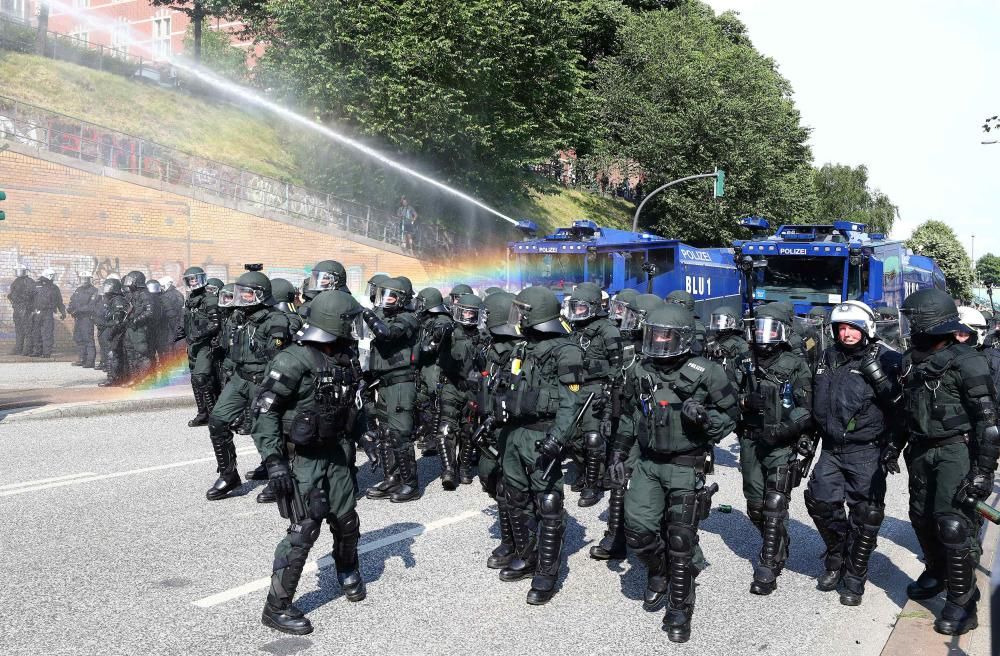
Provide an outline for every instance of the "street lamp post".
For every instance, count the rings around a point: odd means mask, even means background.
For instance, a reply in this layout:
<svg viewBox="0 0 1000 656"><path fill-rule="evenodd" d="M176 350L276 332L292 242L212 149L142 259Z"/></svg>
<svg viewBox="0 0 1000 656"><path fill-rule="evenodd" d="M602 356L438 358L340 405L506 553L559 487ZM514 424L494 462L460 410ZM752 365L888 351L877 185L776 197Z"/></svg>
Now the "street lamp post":
<svg viewBox="0 0 1000 656"><path fill-rule="evenodd" d="M684 177L667 183L657 188L647 195L645 197L638 206L633 219L632 231L637 233L639 216L642 209L648 200L658 193L666 189L679 183L697 179L712 177L716 178L716 186L715 193L716 197L721 197L725 178L725 172L720 169L712 173L698 174Z"/></svg>

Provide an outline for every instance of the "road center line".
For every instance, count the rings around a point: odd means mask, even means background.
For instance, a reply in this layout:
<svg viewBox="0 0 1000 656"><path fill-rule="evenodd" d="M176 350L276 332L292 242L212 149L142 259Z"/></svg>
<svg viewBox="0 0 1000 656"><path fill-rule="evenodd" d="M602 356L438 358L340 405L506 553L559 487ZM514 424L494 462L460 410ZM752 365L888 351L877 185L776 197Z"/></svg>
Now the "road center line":
<svg viewBox="0 0 1000 656"><path fill-rule="evenodd" d="M361 544L358 549L359 555L377 550L390 545L482 515L482 510L477 509L466 511L457 515L440 519L430 522L425 525L397 533L393 535ZM254 592L267 589L271 581L271 577L267 576L244 584L216 594L193 601L192 604L201 608L210 608ZM303 574L309 573L332 566L334 561L327 555L308 563L303 569Z"/></svg>
<svg viewBox="0 0 1000 656"><path fill-rule="evenodd" d="M53 482L35 481L39 484L12 489L0 489L0 497L10 496L82 483L116 478L145 473L181 467L208 462L214 462L216 457L212 457L202 458L154 466L119 472L115 472L104 474L78 474L68 480L59 480L49 479ZM237 450L237 455L246 455L258 453L252 448Z"/></svg>
<svg viewBox="0 0 1000 656"><path fill-rule="evenodd" d="M79 478L97 475L93 472L84 472L82 473L72 474L56 477L40 479L29 481L0 485L0 490L5 490L32 486L66 480L75 478Z"/></svg>

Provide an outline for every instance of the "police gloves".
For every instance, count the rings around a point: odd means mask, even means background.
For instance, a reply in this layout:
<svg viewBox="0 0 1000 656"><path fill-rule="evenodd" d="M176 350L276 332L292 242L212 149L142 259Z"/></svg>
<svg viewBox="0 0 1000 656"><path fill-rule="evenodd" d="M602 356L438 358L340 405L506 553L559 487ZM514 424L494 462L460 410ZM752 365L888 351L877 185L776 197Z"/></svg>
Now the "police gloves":
<svg viewBox="0 0 1000 656"><path fill-rule="evenodd" d="M602 437L606 439L611 439L613 432L613 423L610 418L606 418L601 421L599 425L599 432Z"/></svg>
<svg viewBox="0 0 1000 656"><path fill-rule="evenodd" d="M288 497L295 493L295 486L287 462L280 458L272 456L266 460L265 464L271 488L276 495L280 497Z"/></svg>
<svg viewBox="0 0 1000 656"><path fill-rule="evenodd" d="M538 462L538 469L542 471L547 470L554 461L560 458L562 450L562 446L558 440L551 434L546 434L544 439L535 443L536 450L540 455Z"/></svg>
<svg viewBox="0 0 1000 656"><path fill-rule="evenodd" d="M709 417L705 408L701 403L691 398L689 398L683 402L681 411L684 418L693 426L704 429L709 425Z"/></svg>
<svg viewBox="0 0 1000 656"><path fill-rule="evenodd" d="M618 450L612 450L606 469L607 477L610 483L618 487L624 487L626 484L626 470L625 466L626 454Z"/></svg>
<svg viewBox="0 0 1000 656"><path fill-rule="evenodd" d="M786 444L798 436L799 427L795 424L791 424L786 422L781 422L764 428L762 438L765 444L772 447Z"/></svg>
<svg viewBox="0 0 1000 656"><path fill-rule="evenodd" d="M887 474L896 474L901 472L898 462L900 451L898 447L894 444L890 443L882 453L880 461L882 468Z"/></svg>
<svg viewBox="0 0 1000 656"><path fill-rule="evenodd" d="M978 500L984 500L992 494L994 485L994 471L980 468L975 466L969 475L969 483L966 489L967 495Z"/></svg>
<svg viewBox="0 0 1000 656"><path fill-rule="evenodd" d="M862 362L859 368L860 371L865 378L872 386L876 394L880 397L884 397L891 393L892 385L878 358L877 346Z"/></svg>
<svg viewBox="0 0 1000 656"><path fill-rule="evenodd" d="M366 432L362 433L359 439L359 443L370 463L372 470L379 465L379 459L377 447L378 437L378 430L369 428Z"/></svg>
<svg viewBox="0 0 1000 656"><path fill-rule="evenodd" d="M795 447L798 454L802 456L807 457L813 454L815 447L812 437L806 436L802 436L798 438Z"/></svg>

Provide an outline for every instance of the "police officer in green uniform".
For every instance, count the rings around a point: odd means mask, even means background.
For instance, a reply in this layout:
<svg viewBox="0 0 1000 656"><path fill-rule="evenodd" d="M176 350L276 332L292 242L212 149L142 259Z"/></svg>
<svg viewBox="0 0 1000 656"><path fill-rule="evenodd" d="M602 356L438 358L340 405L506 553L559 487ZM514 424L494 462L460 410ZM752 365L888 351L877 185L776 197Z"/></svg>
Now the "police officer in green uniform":
<svg viewBox="0 0 1000 656"><path fill-rule="evenodd" d="M102 291L104 298L103 313L98 319L98 324L103 342L107 347L105 359L107 378L97 385L103 387L117 386L124 383L128 377L125 342L125 318L128 311L128 304L125 298L120 280L112 278L107 278L102 285Z"/></svg>
<svg viewBox="0 0 1000 656"><path fill-rule="evenodd" d="M774 591L788 552L788 521L791 492L801 481L801 465L795 454L812 454L814 441L804 433L811 427L812 392L811 373L807 364L789 345L793 316L783 304L771 303L756 309L751 330L753 354L750 370L745 377L741 403L743 414L739 429L740 461L748 517L762 534L763 542L750 590L753 594L766 595Z"/></svg>
<svg viewBox="0 0 1000 656"><path fill-rule="evenodd" d="M561 550L565 527L563 500L562 451L574 428L572 424L582 400L580 392L584 380L583 351L570 335L572 329L560 315L560 304L551 290L535 285L521 291L512 302L510 323L522 332L525 339L517 344L510 360L510 383L503 395L494 395L494 413L504 423L499 440L505 442L502 468L517 555L499 574L501 581L515 581L534 575L526 602L533 605L546 604L554 594L561 561Z"/></svg>
<svg viewBox="0 0 1000 656"><path fill-rule="evenodd" d="M500 569L508 566L514 557L515 551L511 514L501 469L505 444L501 438L506 434L496 429L498 418L494 413L495 399L502 399L512 381L510 359L520 338L518 330L508 322L514 295L506 292L498 292L489 296L484 303L483 312L485 316L484 325L488 335L482 345L476 364L482 375L476 390L477 408L481 422L477 430L480 443L476 445L480 450L478 473L482 489L497 502L498 510L498 524L501 543L491 553L487 561L487 568Z"/></svg>
<svg viewBox="0 0 1000 656"><path fill-rule="evenodd" d="M704 468L709 448L733 430L738 413L738 398L721 366L690 352L696 339L694 315L682 305L669 303L647 314L643 331L642 358L628 373L625 383L627 403L623 409L634 417L639 454L625 497L625 530L628 545L647 567L648 579L643 601L647 608L655 608L666 594L668 601L662 624L672 642L688 641L695 599L695 575L705 566L697 533L699 521L708 517L713 491L705 486ZM666 515L666 545L663 538L661 526Z"/></svg>
<svg viewBox="0 0 1000 656"><path fill-rule="evenodd" d="M216 297L220 321L220 331L212 342L212 363L215 376L215 383L220 391L228 382L233 374L234 366L229 356L233 343L233 337L244 318L243 312L236 314L234 287L234 283L227 283L220 288ZM266 480L266 471L262 471L260 479L248 474L249 480Z"/></svg>
<svg viewBox="0 0 1000 656"><path fill-rule="evenodd" d="M621 370L623 342L620 331L607 317L607 312L602 306L601 288L593 283L582 283L566 300L566 317L573 328L573 335L584 352L584 384L581 390L583 397L595 392L595 401L584 415L571 443L576 462L583 464L583 470L571 489L582 491L577 505L584 508L594 505L601 499L601 474L607 455L607 444L613 435L612 406L610 402L612 379Z"/></svg>
<svg viewBox="0 0 1000 656"><path fill-rule="evenodd" d="M191 373L191 384L198 411L195 417L188 422L189 427L203 426L207 424L216 400L217 383L213 366L213 342L219 333L221 322L216 297L206 292L207 275L201 267L194 266L186 269L181 279L189 291L184 307L184 319L182 328L178 331L177 340L186 339L189 369Z"/></svg>
<svg viewBox="0 0 1000 656"><path fill-rule="evenodd" d="M924 554L925 570L906 590L910 599L925 600L947 590L945 607L933 627L944 635L960 635L978 626L977 603L980 595L975 578L982 550L978 538L980 522L973 504L991 495L1000 447L997 428L996 395L987 361L980 352L955 342L955 331L972 332L960 323L958 310L952 298L939 289L924 289L907 296L900 311L909 319L912 347L904 354L902 382L907 445L905 456L910 478L910 520ZM886 462L894 464L899 451L893 450L885 455Z"/></svg>
<svg viewBox="0 0 1000 656"><path fill-rule="evenodd" d="M416 407L420 420L416 447L425 455L438 454L441 460L442 472L442 486L447 490L455 490L458 484L455 442L456 422L448 424L445 419L445 408L443 404L444 387L447 383L442 374L442 352L447 349L454 326L439 290L430 286L420 291L415 299L416 313L421 322L418 358L418 378ZM452 397L457 396L457 390L447 390Z"/></svg>
<svg viewBox="0 0 1000 656"><path fill-rule="evenodd" d="M416 398L416 377L417 341L419 337L419 320L409 309L413 288L398 278L387 278L379 283L374 303L378 311L366 309L362 315L372 335L367 375L371 381L377 382L373 418L378 428L379 461L384 473L384 480L367 490L367 497L373 499L389 498L393 502L406 502L420 498L413 438L413 416Z"/></svg>
<svg viewBox="0 0 1000 656"><path fill-rule="evenodd" d="M308 314L308 307L312 299L322 292L329 290L336 290L349 294L351 293L347 286L347 276L345 267L339 262L334 260L324 260L317 263L311 271L308 285L303 292L304 299L302 305L298 309L299 314L306 318Z"/></svg>
<svg viewBox="0 0 1000 656"><path fill-rule="evenodd" d="M471 440L476 418L476 393L480 376L475 364L481 345L480 331L483 303L476 294L463 294L452 305L452 317L455 327L450 339L449 348L442 358L442 372L447 379L446 392L443 398L450 429L458 435L459 478L462 484L471 484L474 476L474 466L477 461L478 453Z"/></svg>
<svg viewBox="0 0 1000 656"><path fill-rule="evenodd" d="M307 558L325 519L333 536L333 558L341 588L349 601L362 601L367 594L360 570L357 550L361 528L355 505L352 471L353 441L349 429L354 423L356 391L364 379L356 355L361 306L349 295L325 291L313 299L309 319L297 336L298 341L277 354L268 364L265 376L256 393L253 438L266 465L270 483L279 498L279 510L291 524L275 551L271 584L262 615L263 624L278 631L298 635L311 633L313 626L292 601Z"/></svg>
<svg viewBox="0 0 1000 656"><path fill-rule="evenodd" d="M445 302L448 307L457 302L460 297L466 294L471 294L475 292L468 284L460 283L453 286Z"/></svg>
<svg viewBox="0 0 1000 656"><path fill-rule="evenodd" d="M236 326L231 335L231 344L227 355L233 366L232 376L224 388L210 414L208 425L210 437L217 461L219 477L206 494L207 500L220 500L242 484L236 466L236 455L233 437L232 424L241 418L256 395L256 389L263 381L267 362L289 343L290 336L288 319L284 313L274 308L271 283L267 276L258 271L247 271L239 277L234 286L234 307L233 320ZM261 503L273 502L277 497L269 484L256 498Z"/></svg>
<svg viewBox="0 0 1000 656"><path fill-rule="evenodd" d="M627 288L616 293L614 297L610 299L608 312L609 318L620 329L625 310L629 302L633 301L639 294L635 289Z"/></svg>
<svg viewBox="0 0 1000 656"><path fill-rule="evenodd" d="M371 303L375 303L376 294L379 286L383 281L389 278L389 276L378 272L369 279L366 285L366 295Z"/></svg>
<svg viewBox="0 0 1000 656"><path fill-rule="evenodd" d="M624 294L628 300L623 306L620 332L623 339L623 352L621 369L612 384L612 406L613 432L606 469L606 484L609 488L608 526L601 541L590 549L590 557L599 560L621 560L627 557L624 518L625 496L628 482L639 454L636 439L634 416L623 409L627 402L624 383L630 371L634 370L642 354L642 326L649 313L663 306L665 302L655 294ZM624 290L616 298L623 298ZM612 301L611 310L616 310Z"/></svg>
<svg viewBox="0 0 1000 656"><path fill-rule="evenodd" d="M686 308L695 317L695 333L696 343L700 346L694 346L695 351L704 346L707 338L707 330L697 314L693 295L689 292L682 290L674 290L669 293L664 300L668 303L679 304Z"/></svg>
<svg viewBox="0 0 1000 656"><path fill-rule="evenodd" d="M743 324L740 313L732 306L720 306L710 313L706 349L704 355L724 368L734 389L742 389L746 366L750 356L750 347L744 336ZM714 474L715 448L709 452L709 460L706 466L706 474Z"/></svg>
<svg viewBox="0 0 1000 656"><path fill-rule="evenodd" d="M272 292L275 302L275 308L285 313L289 321L290 332L293 336L303 325L303 318L299 313L299 309L295 303L296 291L293 285L287 280L280 278L275 278L272 282Z"/></svg>
<svg viewBox="0 0 1000 656"><path fill-rule="evenodd" d="M150 337L154 309L151 296L147 290L145 274L139 271L130 271L122 279L122 286L129 308L126 320L126 338L125 343L128 355L128 364L130 376L130 382L134 383L149 372L153 365L153 352Z"/></svg>

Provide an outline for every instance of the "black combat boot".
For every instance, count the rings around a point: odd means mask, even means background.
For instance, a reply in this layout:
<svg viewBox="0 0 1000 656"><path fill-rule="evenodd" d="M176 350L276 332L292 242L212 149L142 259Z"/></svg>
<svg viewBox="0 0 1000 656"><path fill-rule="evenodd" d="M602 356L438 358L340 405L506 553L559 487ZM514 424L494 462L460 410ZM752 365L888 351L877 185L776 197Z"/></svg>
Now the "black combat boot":
<svg viewBox="0 0 1000 656"><path fill-rule="evenodd" d="M471 441L471 436L467 434L467 430L460 430L460 444L461 442L459 476L461 484L466 485L473 483L474 474L473 470L474 452L474 448Z"/></svg>
<svg viewBox="0 0 1000 656"><path fill-rule="evenodd" d="M313 627L302 611L291 603L305 564L305 556L289 561L285 567L276 571L272 575L271 585L262 614L262 623L266 626L275 630L293 635L305 635L313 632Z"/></svg>
<svg viewBox="0 0 1000 656"><path fill-rule="evenodd" d="M840 603L847 606L857 606L861 603L868 574L869 561L877 546L877 537L884 515L883 507L873 504L864 503L858 505L852 513L852 541L849 555L846 561L844 575L839 589Z"/></svg>
<svg viewBox="0 0 1000 656"><path fill-rule="evenodd" d="M207 406L207 399L205 385L192 381L192 389L197 408L197 415L186 423L190 427L197 427L207 425L209 418L210 410Z"/></svg>
<svg viewBox="0 0 1000 656"><path fill-rule="evenodd" d="M401 447L396 450L397 459L399 464L399 472L402 485L390 497L391 503L402 503L419 499L421 495L418 479L414 447L412 442L404 441Z"/></svg>
<svg viewBox="0 0 1000 656"><path fill-rule="evenodd" d="M695 531L689 526L670 525L668 529L669 554L668 558L669 584L668 606L662 621L663 629L667 632L669 641L680 643L686 642L690 639L692 617L695 600L695 588L694 581L696 574L692 561L694 548L698 539Z"/></svg>
<svg viewBox="0 0 1000 656"><path fill-rule="evenodd" d="M547 493L539 495L539 510L541 517L537 551L537 565L526 600L529 605L543 605L552 599L556 591L556 585L561 564L561 550L565 529L561 494Z"/></svg>
<svg viewBox="0 0 1000 656"><path fill-rule="evenodd" d="M264 504L267 503L277 503L277 495L269 481L258 494L255 502Z"/></svg>
<svg viewBox="0 0 1000 656"><path fill-rule="evenodd" d="M945 556L944 551L938 540L935 523L910 513L910 521L924 555L925 569L915 582L909 583L906 590L908 598L919 601L933 598L945 590Z"/></svg>
<svg viewBox="0 0 1000 656"><path fill-rule="evenodd" d="M501 497L501 492L498 492L497 502L498 506L498 523L501 543L491 553L487 561L487 567L491 569L502 569L508 566L515 557L515 546L513 530L511 523L511 514L505 499Z"/></svg>
<svg viewBox="0 0 1000 656"><path fill-rule="evenodd" d="M597 560L621 560L627 557L626 543L624 529L624 502L625 490L617 487L611 490L610 494L608 514L608 527L601 541L590 549L590 557Z"/></svg>
<svg viewBox="0 0 1000 656"><path fill-rule="evenodd" d="M669 586L666 551L662 538L659 534L626 530L626 539L629 546L647 569L647 584L643 597L643 608L648 611L656 610L663 601Z"/></svg>
<svg viewBox="0 0 1000 656"><path fill-rule="evenodd" d="M255 469L246 471L244 475L247 480L259 481L260 480L268 480L267 469L262 461Z"/></svg>
<svg viewBox="0 0 1000 656"><path fill-rule="evenodd" d="M512 533L515 545L515 553L509 564L499 572L500 580L506 582L518 581L533 575L536 569L538 556L536 538L537 523L531 510L509 507Z"/></svg>
<svg viewBox="0 0 1000 656"><path fill-rule="evenodd" d="M601 468L604 462L605 456L603 449L599 451L588 447L585 453L584 474L584 486L578 501L578 507L589 507L595 505L601 499L602 493L599 486L600 480Z"/></svg>
<svg viewBox="0 0 1000 656"><path fill-rule="evenodd" d="M365 496L370 499L383 499L390 498L401 486L397 459L395 451L383 435L377 445L379 457L379 465L383 472L384 476L383 480L368 489Z"/></svg>
<svg viewBox="0 0 1000 656"><path fill-rule="evenodd" d="M456 472L454 453L447 435L441 432L437 437L438 441L438 447L437 452L441 462L442 471L441 478L442 486L445 490L452 491L458 488L458 476Z"/></svg>
<svg viewBox="0 0 1000 656"><path fill-rule="evenodd" d="M777 588L777 578L780 574L787 554L787 532L785 524L787 516L787 499L783 494L773 491L768 491L764 508L763 541L759 562L754 571L754 580L750 587L750 593L758 595L769 595Z"/></svg>
<svg viewBox="0 0 1000 656"><path fill-rule="evenodd" d="M219 477L213 485L206 493L206 498L211 501L223 499L231 492L240 487L242 481L236 467L236 452L232 435L226 426L209 425L212 446L217 460Z"/></svg>
<svg viewBox="0 0 1000 656"><path fill-rule="evenodd" d="M807 488L804 494L805 505L826 547L825 560L825 572L817 578L817 589L821 591L831 591L837 589L842 577L847 526L846 519L843 515L843 504L832 504L815 499Z"/></svg>
<svg viewBox="0 0 1000 656"><path fill-rule="evenodd" d="M941 615L934 623L934 631L946 635L962 635L978 626L977 603L980 595L975 579L978 560L968 547L953 548L946 543L946 559L947 587L946 602ZM948 528L942 528L942 543L946 538ZM939 526L945 522L939 519ZM953 520L953 524L959 525L959 522Z"/></svg>
<svg viewBox="0 0 1000 656"><path fill-rule="evenodd" d="M345 596L350 602L359 602L366 598L366 587L360 571L357 549L360 537L360 522L356 511L352 509L345 515L337 519L336 524L331 526L335 541L333 553L333 557L336 565L338 581Z"/></svg>

